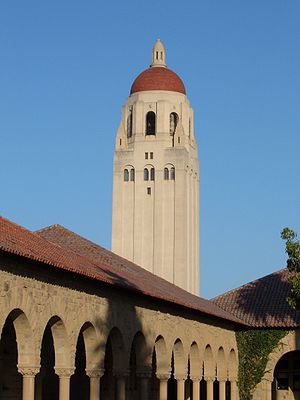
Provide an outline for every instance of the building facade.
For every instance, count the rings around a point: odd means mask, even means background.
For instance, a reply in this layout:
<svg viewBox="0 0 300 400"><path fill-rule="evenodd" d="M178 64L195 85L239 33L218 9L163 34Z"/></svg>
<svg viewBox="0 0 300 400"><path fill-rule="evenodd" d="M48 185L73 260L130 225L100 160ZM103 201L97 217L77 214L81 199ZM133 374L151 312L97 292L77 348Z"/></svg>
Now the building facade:
<svg viewBox="0 0 300 400"><path fill-rule="evenodd" d="M120 126L117 133L114 159L112 237L112 251L136 263L151 272L194 294L199 295L200 278L199 267L199 168L197 148L194 132L193 113L186 95L185 88L180 78L166 66L165 46L158 40L153 49L151 66L137 77L132 86L130 95L123 108Z"/></svg>

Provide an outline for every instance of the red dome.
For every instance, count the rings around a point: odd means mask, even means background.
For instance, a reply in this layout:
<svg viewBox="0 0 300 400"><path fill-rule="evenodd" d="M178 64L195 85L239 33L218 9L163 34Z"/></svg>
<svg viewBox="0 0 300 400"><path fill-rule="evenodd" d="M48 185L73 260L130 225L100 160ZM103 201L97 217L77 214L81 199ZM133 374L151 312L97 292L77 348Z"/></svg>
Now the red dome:
<svg viewBox="0 0 300 400"><path fill-rule="evenodd" d="M135 80L131 88L130 94L143 91L161 90L178 92L184 94L186 94L185 88L183 83L179 76L168 68L160 67L151 67L141 73Z"/></svg>

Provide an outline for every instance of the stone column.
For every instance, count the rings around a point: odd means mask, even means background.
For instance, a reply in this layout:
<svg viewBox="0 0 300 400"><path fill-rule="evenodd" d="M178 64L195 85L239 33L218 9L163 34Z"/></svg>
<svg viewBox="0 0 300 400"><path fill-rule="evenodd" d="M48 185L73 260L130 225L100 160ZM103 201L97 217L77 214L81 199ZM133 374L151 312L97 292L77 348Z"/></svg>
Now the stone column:
<svg viewBox="0 0 300 400"><path fill-rule="evenodd" d="M175 378L177 382L177 400L185 400L185 385L186 375L176 375Z"/></svg>
<svg viewBox="0 0 300 400"><path fill-rule="evenodd" d="M265 383L265 400L272 400L272 380L266 380Z"/></svg>
<svg viewBox="0 0 300 400"><path fill-rule="evenodd" d="M237 385L236 380L231 380L230 383L230 396L231 400L237 400Z"/></svg>
<svg viewBox="0 0 300 400"><path fill-rule="evenodd" d="M137 377L139 378L140 386L140 398L144 400L148 400L149 398L149 381L151 377L152 373L150 369L147 369L143 370L137 371Z"/></svg>
<svg viewBox="0 0 300 400"><path fill-rule="evenodd" d="M100 380L101 378L104 374L104 369L86 369L86 373L90 380L90 400L99 400L100 398Z"/></svg>
<svg viewBox="0 0 300 400"><path fill-rule="evenodd" d="M39 371L39 367L18 366L18 371L23 377L22 398L22 400L34 400L35 396L34 390L35 388L35 376Z"/></svg>
<svg viewBox="0 0 300 400"><path fill-rule="evenodd" d="M213 389L214 379L212 378L205 378L206 382L207 392L207 400L213 400L214 396L213 395Z"/></svg>
<svg viewBox="0 0 300 400"><path fill-rule="evenodd" d="M200 398L200 377L191 376L190 378L192 381L192 391L193 395L192 396L193 400L199 400Z"/></svg>
<svg viewBox="0 0 300 400"><path fill-rule="evenodd" d="M123 372L118 372L115 374L116 378L116 399L119 400L126 400L126 380L127 374Z"/></svg>
<svg viewBox="0 0 300 400"><path fill-rule="evenodd" d="M157 378L160 381L159 386L159 400L167 400L168 390L168 380L170 376L169 372L165 374L156 374Z"/></svg>
<svg viewBox="0 0 300 400"><path fill-rule="evenodd" d="M226 381L224 380L220 380L219 383L219 400L226 400Z"/></svg>
<svg viewBox="0 0 300 400"><path fill-rule="evenodd" d="M70 379L74 372L74 368L55 368L55 373L58 375L59 379L59 400L69 400L70 398Z"/></svg>

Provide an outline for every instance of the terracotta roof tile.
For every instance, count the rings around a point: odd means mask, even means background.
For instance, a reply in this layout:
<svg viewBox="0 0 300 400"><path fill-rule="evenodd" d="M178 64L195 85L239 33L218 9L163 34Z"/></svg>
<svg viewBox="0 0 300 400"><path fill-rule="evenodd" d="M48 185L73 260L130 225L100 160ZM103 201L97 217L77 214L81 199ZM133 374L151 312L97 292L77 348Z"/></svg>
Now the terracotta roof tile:
<svg viewBox="0 0 300 400"><path fill-rule="evenodd" d="M130 93L131 94L138 92L145 91L159 90L168 91L173 91L181 93L186 94L185 88L183 83L179 76L174 72L168 68L160 67L150 67L141 73L135 80L132 85Z"/></svg>
<svg viewBox="0 0 300 400"><path fill-rule="evenodd" d="M221 309L211 301L197 297L158 277L138 266L76 234L58 225L43 229L37 232L32 232L0 216L0 250L30 259L100 281L129 290L133 290L147 296L188 308L192 310L244 325L238 318Z"/></svg>
<svg viewBox="0 0 300 400"><path fill-rule="evenodd" d="M248 324L254 327L287 328L294 328L300 326L296 311L290 307L286 300L289 294L290 290L288 279L291 275L286 268L244 285L212 299L214 303L223 309L243 320Z"/></svg>

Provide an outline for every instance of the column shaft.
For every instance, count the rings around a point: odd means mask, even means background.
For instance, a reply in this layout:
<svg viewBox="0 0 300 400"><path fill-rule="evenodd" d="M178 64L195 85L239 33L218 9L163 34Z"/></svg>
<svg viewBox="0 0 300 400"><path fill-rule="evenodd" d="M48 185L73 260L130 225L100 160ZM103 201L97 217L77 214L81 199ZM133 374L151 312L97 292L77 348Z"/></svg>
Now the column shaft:
<svg viewBox="0 0 300 400"><path fill-rule="evenodd" d="M193 400L199 400L200 398L200 381L198 380L193 380Z"/></svg>
<svg viewBox="0 0 300 400"><path fill-rule="evenodd" d="M118 377L117 378L117 400L125 400L126 394L125 377L121 376L120 376Z"/></svg>
<svg viewBox="0 0 300 400"><path fill-rule="evenodd" d="M230 384L230 396L231 400L237 400L237 386L236 381L231 381Z"/></svg>
<svg viewBox="0 0 300 400"><path fill-rule="evenodd" d="M213 400L213 382L214 384L213 380L208 380L206 381L207 387L207 400Z"/></svg>
<svg viewBox="0 0 300 400"><path fill-rule="evenodd" d="M31 376L23 375L23 385L22 400L34 400L34 394L35 380L35 376Z"/></svg>
<svg viewBox="0 0 300 400"><path fill-rule="evenodd" d="M226 400L226 381L219 381L219 400Z"/></svg>
<svg viewBox="0 0 300 400"><path fill-rule="evenodd" d="M141 377L140 380L140 385L141 393L140 395L142 400L148 400L149 396L149 378L145 377Z"/></svg>
<svg viewBox="0 0 300 400"><path fill-rule="evenodd" d="M159 400L167 400L168 388L168 380L166 379L160 379L159 390Z"/></svg>
<svg viewBox="0 0 300 400"><path fill-rule="evenodd" d="M69 400L70 396L70 377L68 376L60 376L59 379L59 400Z"/></svg>
<svg viewBox="0 0 300 400"><path fill-rule="evenodd" d="M99 400L100 398L100 377L90 377L90 400Z"/></svg>
<svg viewBox="0 0 300 400"><path fill-rule="evenodd" d="M185 400L185 380L183 379L177 379L177 400Z"/></svg>

